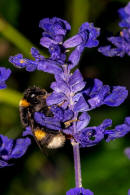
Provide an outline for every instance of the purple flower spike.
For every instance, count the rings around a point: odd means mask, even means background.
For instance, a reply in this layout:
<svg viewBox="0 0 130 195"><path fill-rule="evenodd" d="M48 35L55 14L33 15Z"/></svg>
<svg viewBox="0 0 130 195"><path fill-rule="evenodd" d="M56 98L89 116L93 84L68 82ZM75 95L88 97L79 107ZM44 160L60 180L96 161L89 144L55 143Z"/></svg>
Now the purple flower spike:
<svg viewBox="0 0 130 195"><path fill-rule="evenodd" d="M9 69L3 68L5 67L0 67L0 89L2 89L6 88L6 86L5 82L9 77L11 73L11 70Z"/></svg>
<svg viewBox="0 0 130 195"><path fill-rule="evenodd" d="M74 188L69 190L66 194L67 195L94 195L94 193L88 189L84 189L83 187L81 188Z"/></svg>
<svg viewBox="0 0 130 195"><path fill-rule="evenodd" d="M28 148L31 143L31 140L28 138L21 138L16 140L10 139L8 137L1 135L0 136L0 168L7 166L9 166L13 164L9 162L13 160L14 159L16 159L22 157L24 155Z"/></svg>
<svg viewBox="0 0 130 195"><path fill-rule="evenodd" d="M130 188L128 191L128 195L130 195Z"/></svg>

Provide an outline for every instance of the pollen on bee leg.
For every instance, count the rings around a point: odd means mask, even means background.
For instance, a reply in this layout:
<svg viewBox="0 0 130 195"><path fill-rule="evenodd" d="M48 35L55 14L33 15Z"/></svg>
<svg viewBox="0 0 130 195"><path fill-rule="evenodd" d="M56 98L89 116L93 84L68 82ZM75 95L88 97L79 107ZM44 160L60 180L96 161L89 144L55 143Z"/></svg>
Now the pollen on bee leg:
<svg viewBox="0 0 130 195"><path fill-rule="evenodd" d="M21 58L20 63L24 63L25 61L26 60L22 59Z"/></svg>
<svg viewBox="0 0 130 195"><path fill-rule="evenodd" d="M44 131L40 129L36 129L34 132L35 137L39 140L39 141L43 139L46 135L45 131Z"/></svg>
<svg viewBox="0 0 130 195"><path fill-rule="evenodd" d="M27 107L31 104L25 99L22 99L21 101L20 99L19 106Z"/></svg>

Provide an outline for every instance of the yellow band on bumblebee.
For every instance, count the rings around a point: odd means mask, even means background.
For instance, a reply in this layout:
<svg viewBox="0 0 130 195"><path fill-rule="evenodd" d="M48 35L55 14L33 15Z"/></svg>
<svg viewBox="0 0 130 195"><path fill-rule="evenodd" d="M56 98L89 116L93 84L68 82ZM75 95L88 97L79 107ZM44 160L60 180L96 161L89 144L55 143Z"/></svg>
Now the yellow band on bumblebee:
<svg viewBox="0 0 130 195"><path fill-rule="evenodd" d="M34 134L38 141L39 140L40 141L41 140L46 136L46 132L40 129L36 129L34 132Z"/></svg>
<svg viewBox="0 0 130 195"><path fill-rule="evenodd" d="M20 99L19 106L27 107L31 105L30 104L26 99L22 99L21 101Z"/></svg>

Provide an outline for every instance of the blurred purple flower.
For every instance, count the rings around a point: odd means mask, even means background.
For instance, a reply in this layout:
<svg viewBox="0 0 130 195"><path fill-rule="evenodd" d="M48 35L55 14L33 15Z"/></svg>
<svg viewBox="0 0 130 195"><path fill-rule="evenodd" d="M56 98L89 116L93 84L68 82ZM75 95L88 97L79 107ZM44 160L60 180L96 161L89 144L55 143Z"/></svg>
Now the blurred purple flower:
<svg viewBox="0 0 130 195"><path fill-rule="evenodd" d="M22 138L14 140L5 136L1 135L0 136L0 168L7 166L13 165L12 164L12 160L15 159L22 157L24 155L28 148L31 143L31 140L28 138Z"/></svg>
<svg viewBox="0 0 130 195"><path fill-rule="evenodd" d="M130 195L130 188L128 191L128 195Z"/></svg>
<svg viewBox="0 0 130 195"><path fill-rule="evenodd" d="M6 88L6 86L5 82L9 77L11 73L11 70L9 69L3 68L5 67L0 67L0 89L2 89Z"/></svg>
<svg viewBox="0 0 130 195"><path fill-rule="evenodd" d="M115 37L113 36L107 39L116 47L114 48L113 48L109 45L107 46L101 47L97 50L100 52L104 55L110 57L116 56L123 57L125 56L123 55L127 54L129 57L130 55L130 29L124 29L120 32L120 36L115 36Z"/></svg>
<svg viewBox="0 0 130 195"><path fill-rule="evenodd" d="M125 148L124 153L128 158L129 160L130 158L130 147L126 147L128 148Z"/></svg>
<svg viewBox="0 0 130 195"><path fill-rule="evenodd" d="M120 16L122 20L121 21L119 24L119 26L125 28L121 30L123 31L121 31L119 36L113 36L108 38L108 42L109 41L115 46L114 48L109 45L108 46L100 47L99 47L98 51L102 53L102 54L106 56L111 57L115 56L124 57L124 56L126 53L129 57L130 55L130 1L125 8L122 8L118 10Z"/></svg>
<svg viewBox="0 0 130 195"><path fill-rule="evenodd" d="M70 189L67 193L66 191L66 195L94 195L94 193L88 189L84 189L83 187L81 188L76 188Z"/></svg>
<svg viewBox="0 0 130 195"><path fill-rule="evenodd" d="M130 28L130 2L128 2L128 3L124 8L120 8L118 11L119 15L121 19L120 23L119 24L120 27Z"/></svg>

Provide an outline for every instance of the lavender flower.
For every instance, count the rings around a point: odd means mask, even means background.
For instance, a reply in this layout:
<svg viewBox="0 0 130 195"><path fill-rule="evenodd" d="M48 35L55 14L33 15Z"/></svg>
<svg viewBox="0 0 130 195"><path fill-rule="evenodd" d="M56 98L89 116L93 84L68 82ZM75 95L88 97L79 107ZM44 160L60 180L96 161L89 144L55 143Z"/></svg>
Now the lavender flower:
<svg viewBox="0 0 130 195"><path fill-rule="evenodd" d="M30 138L21 138L14 140L5 136L4 136L0 134L0 168L6 167L7 166L11 166L14 159L16 159L22 157L25 153L27 149L31 143L31 142ZM9 77L11 73L11 70L9 69L3 68L5 67L0 67L0 89L2 89L6 88L6 86L5 82Z"/></svg>
<svg viewBox="0 0 130 195"><path fill-rule="evenodd" d="M130 188L128 191L128 195L130 195Z"/></svg>
<svg viewBox="0 0 130 195"><path fill-rule="evenodd" d="M5 82L9 77L11 73L11 70L9 69L3 68L5 67L0 67L0 89L2 89L6 88L6 86Z"/></svg>
<svg viewBox="0 0 130 195"><path fill-rule="evenodd" d="M48 128L62 131L66 134L70 134L80 145L82 147L89 147L95 145L102 140L107 133L109 133L107 140L111 139L113 130L107 132L107 128L112 124L111 120L109 119L104 120L102 124L96 127L87 127L90 121L90 117L87 112L103 105L114 106L118 106L123 103L126 98L128 93L125 87L117 86L111 87L108 85L103 85L102 81L98 79L87 79L85 82L78 68L73 74L69 71L76 66L80 58L81 53L85 47L94 47L98 45L98 40L96 39L99 35L100 31L97 27L96 29L92 23L87 23L82 24L77 35L75 35L63 42L66 34L70 29L70 24L66 21L55 17L51 19L47 18L40 21L40 26L44 31L43 36L40 42L43 46L49 49L50 54L50 58L45 58L41 56L38 50L34 48L31 49L32 56L35 58L35 61L31 61L27 59L24 59L22 55L18 54L18 55L10 58L10 62L19 67L25 67L27 71L32 71L36 69L53 74L54 74L56 81L51 84L52 92L47 99L47 103L53 111L54 117L47 117L42 113L35 113L34 117L37 123ZM129 130L127 129L128 126L124 124L125 128L123 128L123 131L119 130L120 126L115 127L114 138L120 137L126 134ZM66 55L66 49L70 48L75 47L76 48L72 51L67 60ZM117 128L123 135L116 134ZM66 120L64 116L69 116ZM70 123L66 121L71 119ZM61 125L64 123L66 125Z"/></svg>
<svg viewBox="0 0 130 195"><path fill-rule="evenodd" d="M76 187L67 192L67 195L72 194L86 194L84 195L94 194L89 190L85 190L82 186L81 176L80 159L79 147L88 147L96 145L103 139L109 141L124 136L130 129L129 120L130 122L130 117L126 117L124 124L116 126L114 130L108 130L112 123L111 119L105 119L101 124L96 127L88 127L90 120L89 111L103 105L114 107L119 106L127 97L128 93L125 87L117 86L110 87L109 85L104 85L99 79L85 80L84 79L78 68L72 74L72 70L78 63L85 47L91 48L98 46L98 42L97 38L100 33L100 28L95 28L93 24L87 22L81 25L77 34L70 38L64 41L65 36L70 29L70 26L68 22L59 18L55 17L51 19L47 18L40 21L40 26L44 31L40 40L40 44L48 49L50 54L49 58L42 57L36 48L32 48L31 52L35 60L24 59L22 55L19 54L9 59L11 63L20 68L24 68L28 71L40 70L54 75L55 81L51 83L52 94L51 92L45 101L54 115L50 117L45 116L45 114L41 112L35 112L34 117L35 121L42 126L50 129L53 131L57 131L63 133L67 137L68 134L73 148L74 153L75 175ZM30 135L30 130L29 126L23 134L24 135ZM74 48L67 58L66 52L68 52L68 48Z"/></svg>
<svg viewBox="0 0 130 195"><path fill-rule="evenodd" d="M129 57L130 55L130 1L125 8L122 8L118 10L118 12L122 20L121 21L119 24L120 27L123 27L122 31L121 31L119 36L113 36L108 38L108 42L109 41L116 47L112 48L110 45L102 47L99 47L98 51L102 53L103 55L111 57L116 56L118 56L123 57L126 53Z"/></svg>
<svg viewBox="0 0 130 195"><path fill-rule="evenodd" d="M22 138L14 140L10 138L9 138L6 136L0 135L0 168L1 168L12 165L13 160L21 157L24 155L28 147L31 143L31 140L28 138Z"/></svg>
<svg viewBox="0 0 130 195"><path fill-rule="evenodd" d="M80 188L72 188L74 189L70 189L66 194L67 195L94 195L94 193L88 189Z"/></svg>

